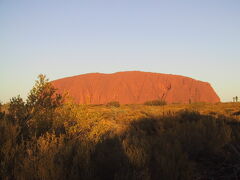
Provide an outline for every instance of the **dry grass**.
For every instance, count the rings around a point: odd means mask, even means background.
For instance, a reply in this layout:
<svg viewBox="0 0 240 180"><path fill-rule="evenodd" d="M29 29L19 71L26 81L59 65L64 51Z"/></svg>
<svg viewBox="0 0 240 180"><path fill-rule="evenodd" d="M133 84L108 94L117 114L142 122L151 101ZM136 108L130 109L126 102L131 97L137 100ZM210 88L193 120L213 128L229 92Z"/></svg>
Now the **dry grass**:
<svg viewBox="0 0 240 180"><path fill-rule="evenodd" d="M105 179L185 179L227 179L240 178L239 164L240 152L240 126L239 119L240 103L228 103L208 104L204 103L186 104L173 104L161 106L131 105L123 105L119 107L102 105L78 105L71 103L66 103L51 111L43 110L30 117L29 122L41 121L42 123L38 130L41 134L30 133L37 127L24 126L20 118L16 122L13 118L8 106L3 107L0 123L0 158L0 179ZM26 136L21 130L25 128L29 132ZM49 122L40 120L46 116ZM16 110L22 111L23 107Z"/></svg>

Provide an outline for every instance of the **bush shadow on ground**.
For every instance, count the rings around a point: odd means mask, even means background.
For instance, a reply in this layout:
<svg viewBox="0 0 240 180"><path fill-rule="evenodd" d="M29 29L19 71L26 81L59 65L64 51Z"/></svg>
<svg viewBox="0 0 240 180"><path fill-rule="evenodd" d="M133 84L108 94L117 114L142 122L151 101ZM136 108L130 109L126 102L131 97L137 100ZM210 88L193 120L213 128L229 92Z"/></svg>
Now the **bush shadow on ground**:
<svg viewBox="0 0 240 180"><path fill-rule="evenodd" d="M189 179L230 179L239 177L240 173L238 169L240 164L236 162L236 157L239 152L239 137L240 123L232 119L223 116L217 117L206 115L201 115L200 113L192 111L182 111L175 114L171 114L167 116L158 118L144 118L133 121L129 126L125 132L120 135L113 138L107 139L96 145L96 152L101 156L94 156L93 161L99 161L94 163L101 179ZM124 177L120 176L124 173Z"/></svg>
<svg viewBox="0 0 240 180"><path fill-rule="evenodd" d="M120 134L113 131L107 131L100 136L96 142L81 136L69 135L67 129L63 134L57 135L53 132L47 133L37 138L33 137L21 143L16 141L18 133L15 125L1 121L1 136L4 137L0 140L1 154L1 179L87 179L106 180L111 179L122 180L126 179L141 180L155 180L159 179L166 180L209 179L235 179L240 177L240 165L239 161L240 157L240 123L233 118L217 115L203 115L197 112L184 110L176 113L168 113L168 115L157 117L149 117L133 120Z"/></svg>

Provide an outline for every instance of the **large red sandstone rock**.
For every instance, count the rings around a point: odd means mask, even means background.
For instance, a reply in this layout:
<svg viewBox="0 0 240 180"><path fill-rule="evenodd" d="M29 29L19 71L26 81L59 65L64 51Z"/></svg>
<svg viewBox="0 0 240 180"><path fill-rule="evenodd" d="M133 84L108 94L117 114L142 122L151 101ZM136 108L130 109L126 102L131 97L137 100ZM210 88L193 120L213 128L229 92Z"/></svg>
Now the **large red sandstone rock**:
<svg viewBox="0 0 240 180"><path fill-rule="evenodd" d="M213 103L221 101L209 83L196 80L186 77L177 75L132 71L128 72L121 72L110 74L93 73L74 76L52 81L52 84L57 88L60 93L67 92L72 96L77 103L96 104L104 104L111 101L118 101L122 104L139 104L151 100L164 100L169 103L208 102Z"/></svg>

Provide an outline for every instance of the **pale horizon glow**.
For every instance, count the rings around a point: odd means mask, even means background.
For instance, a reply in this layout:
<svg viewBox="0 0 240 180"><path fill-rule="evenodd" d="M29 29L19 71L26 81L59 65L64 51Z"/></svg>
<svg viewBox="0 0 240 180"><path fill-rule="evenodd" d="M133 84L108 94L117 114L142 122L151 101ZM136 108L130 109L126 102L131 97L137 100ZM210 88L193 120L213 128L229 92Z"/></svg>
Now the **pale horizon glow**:
<svg viewBox="0 0 240 180"><path fill-rule="evenodd" d="M70 1L55 0L51 1L45 0L1 0L0 6L0 101L7 102L10 98L20 94L24 99L32 87L39 74L45 74L51 80L82 74L95 72L106 73L112 73L122 71L141 71L173 74L185 76L210 83L223 102L232 101L232 96L240 96L240 83L238 83L240 75L240 0L208 0L196 1L184 0L180 1L176 0L162 0L156 1L152 0L114 1L106 0L78 1L74 0Z"/></svg>

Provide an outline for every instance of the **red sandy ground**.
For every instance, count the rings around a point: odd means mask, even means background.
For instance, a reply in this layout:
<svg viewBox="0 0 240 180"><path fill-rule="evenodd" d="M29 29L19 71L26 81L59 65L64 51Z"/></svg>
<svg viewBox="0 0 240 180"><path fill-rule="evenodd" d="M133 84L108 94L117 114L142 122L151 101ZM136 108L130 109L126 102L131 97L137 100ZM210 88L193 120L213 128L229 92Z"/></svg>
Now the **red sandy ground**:
<svg viewBox="0 0 240 180"><path fill-rule="evenodd" d="M110 74L93 73L74 76L52 81L52 84L57 88L59 93L68 92L70 96L72 96L77 103L96 104L104 104L111 101L117 101L123 104L140 104L150 100L164 100L169 103L178 103L201 102L206 102L215 103L220 101L220 99L209 83L196 80L187 77L176 75L165 74L134 71L130 71L128 72L121 72Z"/></svg>

